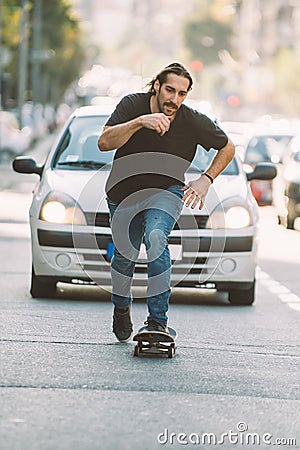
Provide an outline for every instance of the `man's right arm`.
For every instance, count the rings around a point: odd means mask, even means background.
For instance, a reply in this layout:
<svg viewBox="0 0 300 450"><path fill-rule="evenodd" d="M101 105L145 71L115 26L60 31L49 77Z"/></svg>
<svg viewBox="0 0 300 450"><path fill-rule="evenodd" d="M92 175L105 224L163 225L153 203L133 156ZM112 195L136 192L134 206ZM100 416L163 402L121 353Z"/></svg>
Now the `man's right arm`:
<svg viewBox="0 0 300 450"><path fill-rule="evenodd" d="M143 127L140 117L139 117L130 121L112 126L105 126L101 135L98 140L98 146L101 151L106 151L113 150L120 147L126 143L135 133Z"/></svg>
<svg viewBox="0 0 300 450"><path fill-rule="evenodd" d="M127 122L111 126L104 127L103 131L98 140L98 146L101 151L106 151L113 150L122 146L139 130L144 127L155 131L162 136L169 130L170 125L170 121L166 115L162 113L155 113L141 116Z"/></svg>

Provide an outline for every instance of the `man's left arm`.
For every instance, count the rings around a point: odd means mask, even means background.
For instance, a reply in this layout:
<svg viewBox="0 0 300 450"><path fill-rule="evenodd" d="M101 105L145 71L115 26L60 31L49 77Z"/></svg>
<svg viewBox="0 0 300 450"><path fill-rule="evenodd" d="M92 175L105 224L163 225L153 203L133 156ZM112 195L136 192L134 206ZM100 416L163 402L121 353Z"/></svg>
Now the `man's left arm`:
<svg viewBox="0 0 300 450"><path fill-rule="evenodd" d="M235 147L232 141L229 138L227 144L217 152L211 163L204 173L197 179L190 182L182 188L184 195L182 201L185 202L186 206L190 206L194 209L199 203L199 209L203 209L205 198L209 188L213 181L226 167L230 162L234 156L235 152Z"/></svg>

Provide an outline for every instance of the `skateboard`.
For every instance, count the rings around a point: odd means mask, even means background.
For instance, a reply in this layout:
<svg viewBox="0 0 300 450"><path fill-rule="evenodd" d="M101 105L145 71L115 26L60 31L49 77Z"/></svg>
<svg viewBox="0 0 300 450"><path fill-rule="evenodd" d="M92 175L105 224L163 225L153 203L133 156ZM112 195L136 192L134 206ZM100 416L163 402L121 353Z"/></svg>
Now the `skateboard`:
<svg viewBox="0 0 300 450"><path fill-rule="evenodd" d="M145 331L146 327L142 327L134 337L133 336L133 341L137 341L134 350L134 356L149 355L158 356L165 355L169 358L173 358L175 354L176 346L175 341L177 334L175 330L169 327L168 326L169 334L163 332L153 331Z"/></svg>

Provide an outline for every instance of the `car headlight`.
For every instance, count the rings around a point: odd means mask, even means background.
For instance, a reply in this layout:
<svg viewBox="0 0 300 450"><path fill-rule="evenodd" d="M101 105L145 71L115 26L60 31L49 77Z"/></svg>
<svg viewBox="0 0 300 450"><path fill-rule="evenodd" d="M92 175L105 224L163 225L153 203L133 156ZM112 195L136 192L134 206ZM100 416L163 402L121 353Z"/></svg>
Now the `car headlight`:
<svg viewBox="0 0 300 450"><path fill-rule="evenodd" d="M239 229L249 227L252 223L252 217L248 209L244 206L240 205L236 205L232 206L224 204L223 207L219 207L211 213L206 226L207 228L216 229Z"/></svg>
<svg viewBox="0 0 300 450"><path fill-rule="evenodd" d="M86 225L86 221L85 216L83 212L79 206L73 198L63 193L57 192L52 192L47 196L42 205L40 212L39 218L44 221L52 223L63 224Z"/></svg>
<svg viewBox="0 0 300 450"><path fill-rule="evenodd" d="M251 223L251 218L249 212L245 207L239 206L235 206L228 209L225 214L225 219L226 227L232 229L236 229L248 227Z"/></svg>

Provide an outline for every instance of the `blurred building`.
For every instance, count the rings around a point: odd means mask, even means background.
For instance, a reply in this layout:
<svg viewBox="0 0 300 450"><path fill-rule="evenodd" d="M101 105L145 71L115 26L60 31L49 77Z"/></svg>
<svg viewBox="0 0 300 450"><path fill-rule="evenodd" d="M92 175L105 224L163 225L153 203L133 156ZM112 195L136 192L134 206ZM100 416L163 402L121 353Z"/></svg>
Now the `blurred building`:
<svg viewBox="0 0 300 450"><path fill-rule="evenodd" d="M188 53L183 41L183 24L186 18L198 10L199 5L205 4L203 0L119 0L69 0L74 6L74 10L81 19L86 38L86 49L92 48L87 60L87 70L94 64L100 64L109 67L123 67L144 78L149 77L164 64L174 60L188 61ZM207 68L198 80L201 85L200 94L211 92L211 98L215 93L222 104L226 98L237 100L235 104L242 106L256 107L258 112L266 111L266 105L275 104L274 95L276 80L273 63L279 52L283 49L293 50L300 47L300 0L226 0L222 2L212 1L208 5L215 3L215 8L219 5L224 8L224 2L233 12L233 36L231 48L220 52L219 59L211 70ZM286 84L284 73L281 84ZM205 82L212 84L211 89L207 86ZM295 95L294 104L298 101ZM294 105L294 110L300 109ZM216 80L220 73L220 79Z"/></svg>
<svg viewBox="0 0 300 450"><path fill-rule="evenodd" d="M238 63L238 69L240 73L240 89L244 102L248 104L255 103L264 105L271 99L274 88L274 71L270 63L280 50L284 48L294 50L300 47L300 0L236 0L235 5L236 11L234 32L235 36L234 45L235 58Z"/></svg>
<svg viewBox="0 0 300 450"><path fill-rule="evenodd" d="M101 47L108 46L110 47L117 43L127 26L131 16L131 5L133 0L69 0L74 6L74 11L81 19L88 39L90 44L97 44Z"/></svg>
<svg viewBox="0 0 300 450"><path fill-rule="evenodd" d="M159 59L168 60L178 56L178 50L182 45L182 19L194 9L194 1L170 0L70 0L74 7L75 13L81 18L83 27L86 33L87 44L99 46L102 62L124 65L140 72L141 61L146 60L152 52L153 60L157 59L157 65L161 64ZM114 55L119 61L114 60ZM118 52L114 51L117 47Z"/></svg>
<svg viewBox="0 0 300 450"><path fill-rule="evenodd" d="M236 5L236 20L235 33L237 38L236 43L239 59L253 62L253 52L257 53L261 59L266 60L274 55L280 47L297 47L300 43L300 0L237 0Z"/></svg>
<svg viewBox="0 0 300 450"><path fill-rule="evenodd" d="M136 41L141 40L150 43L161 52L165 50L171 53L181 45L181 28L183 19L194 10L197 0L153 0L69 0L74 6L74 10L82 20L86 28L88 37L91 43L110 47L118 43L125 33L130 29L137 33L133 37ZM252 62L254 50L263 60L273 55L280 46L292 47L300 44L300 0L232 0L228 0L235 8L236 13L235 28L236 39L235 44L239 59L245 59Z"/></svg>

